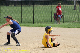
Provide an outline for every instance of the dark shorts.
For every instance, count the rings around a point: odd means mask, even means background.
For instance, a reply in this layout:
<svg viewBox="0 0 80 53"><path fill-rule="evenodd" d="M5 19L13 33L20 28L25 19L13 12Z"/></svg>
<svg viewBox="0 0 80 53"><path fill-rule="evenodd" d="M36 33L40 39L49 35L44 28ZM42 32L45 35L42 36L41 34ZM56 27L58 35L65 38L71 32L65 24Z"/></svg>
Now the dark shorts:
<svg viewBox="0 0 80 53"><path fill-rule="evenodd" d="M22 31L12 29L9 31L10 35L13 31L16 35L18 34Z"/></svg>

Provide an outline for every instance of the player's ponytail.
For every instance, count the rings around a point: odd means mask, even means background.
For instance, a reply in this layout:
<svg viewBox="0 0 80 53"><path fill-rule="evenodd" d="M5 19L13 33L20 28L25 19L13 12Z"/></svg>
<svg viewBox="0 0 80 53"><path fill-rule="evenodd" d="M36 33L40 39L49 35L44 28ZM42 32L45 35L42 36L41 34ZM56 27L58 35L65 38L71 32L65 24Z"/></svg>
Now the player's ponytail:
<svg viewBox="0 0 80 53"><path fill-rule="evenodd" d="M17 22L19 25L19 22L17 20L13 19L12 20Z"/></svg>
<svg viewBox="0 0 80 53"><path fill-rule="evenodd" d="M19 25L19 22L11 17L12 16L7 16L10 17L11 20L16 21Z"/></svg>

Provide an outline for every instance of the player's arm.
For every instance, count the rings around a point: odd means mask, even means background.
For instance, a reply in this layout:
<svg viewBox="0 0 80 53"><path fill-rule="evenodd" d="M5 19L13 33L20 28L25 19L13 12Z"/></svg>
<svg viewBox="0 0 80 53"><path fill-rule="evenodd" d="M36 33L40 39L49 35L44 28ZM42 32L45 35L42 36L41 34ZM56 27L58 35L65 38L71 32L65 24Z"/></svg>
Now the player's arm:
<svg viewBox="0 0 80 53"><path fill-rule="evenodd" d="M59 35L54 35L50 34L49 36L61 36Z"/></svg>
<svg viewBox="0 0 80 53"><path fill-rule="evenodd" d="M47 44L52 48L51 44L49 42L49 36L47 35L45 36L47 40Z"/></svg>
<svg viewBox="0 0 80 53"><path fill-rule="evenodd" d="M9 22L6 23L0 26L0 28L1 28L9 24Z"/></svg>
<svg viewBox="0 0 80 53"><path fill-rule="evenodd" d="M0 26L0 28L1 28L9 24L14 24L10 21Z"/></svg>

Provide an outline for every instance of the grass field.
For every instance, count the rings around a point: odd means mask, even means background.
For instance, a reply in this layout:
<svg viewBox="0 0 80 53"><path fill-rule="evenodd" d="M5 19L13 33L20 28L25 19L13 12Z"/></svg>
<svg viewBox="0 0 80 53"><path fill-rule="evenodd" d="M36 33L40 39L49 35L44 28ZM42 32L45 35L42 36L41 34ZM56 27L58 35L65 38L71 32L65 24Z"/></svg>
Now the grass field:
<svg viewBox="0 0 80 53"><path fill-rule="evenodd" d="M31 27L44 27L49 26L62 28L80 28L80 23L78 22L68 22L62 23L61 21L61 24L55 24L52 22L48 23L34 23L36 24L28 23L20 23L20 26L24 26ZM2 25L1 23L0 26Z"/></svg>
<svg viewBox="0 0 80 53"><path fill-rule="evenodd" d="M22 7L22 24L21 21L21 6L1 6L1 12L0 23L2 24L6 22L4 18L5 16L9 15L13 17L15 19L19 21L21 26L35 26L42 27L48 25L50 25L54 27L65 27L72 28L70 27L77 28L75 27L79 28L80 23L79 25L80 20L78 19L80 19L80 15L78 14L80 14L79 10L79 6L77 4L77 10L73 10L74 8L74 6L72 5L62 5L62 13L63 11L64 19L65 23L63 23L62 24L63 20L62 18L61 22L60 26L59 24L55 24L55 22L53 18L51 23L51 5L35 5L34 8L34 20L35 24L33 24L33 6L32 5L30 6L26 5ZM56 6L58 5L52 5L52 18L53 16L56 11Z"/></svg>

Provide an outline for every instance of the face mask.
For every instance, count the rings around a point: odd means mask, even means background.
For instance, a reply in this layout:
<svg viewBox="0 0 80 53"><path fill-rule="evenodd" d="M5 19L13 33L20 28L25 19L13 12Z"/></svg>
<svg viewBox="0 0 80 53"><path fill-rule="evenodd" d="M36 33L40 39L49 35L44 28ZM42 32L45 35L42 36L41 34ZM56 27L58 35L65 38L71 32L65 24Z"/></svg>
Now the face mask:
<svg viewBox="0 0 80 53"><path fill-rule="evenodd" d="M52 31L51 29L50 34L52 34L53 30Z"/></svg>

